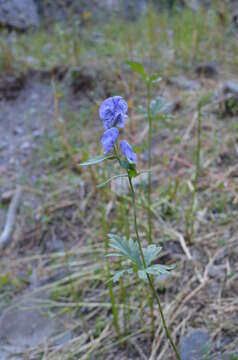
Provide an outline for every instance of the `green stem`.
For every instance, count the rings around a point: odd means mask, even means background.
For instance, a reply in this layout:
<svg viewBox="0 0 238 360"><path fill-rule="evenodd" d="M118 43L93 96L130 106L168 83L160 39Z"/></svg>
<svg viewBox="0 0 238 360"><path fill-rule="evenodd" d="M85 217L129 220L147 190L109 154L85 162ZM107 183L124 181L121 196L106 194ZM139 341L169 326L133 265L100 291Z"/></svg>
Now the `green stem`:
<svg viewBox="0 0 238 360"><path fill-rule="evenodd" d="M167 337L175 353L178 360L182 360L176 347L170 334L167 326L166 323L162 308L158 295L156 291L152 280L149 274L147 274L147 277L150 287L158 305L159 310L161 317L163 326ZM136 211L135 194L131 178L128 173L128 176L130 187L132 199L133 212L134 224L136 234L136 238L139 249L143 264L144 268L146 268L146 264L144 256L140 239L138 230L137 219Z"/></svg>
<svg viewBox="0 0 238 360"><path fill-rule="evenodd" d="M152 233L151 204L151 188L152 184L151 183L151 176L152 158L151 149L152 129L152 118L150 106L151 100L150 87L150 83L148 83L147 86L147 113L149 122L148 139L148 171L149 169L148 176L148 199L147 197L148 205L147 211L148 225L148 241L150 245L152 242Z"/></svg>
<svg viewBox="0 0 238 360"><path fill-rule="evenodd" d="M152 244L152 224L151 203L151 189L152 185L151 176L152 158L151 151L152 127L152 119L150 103L151 104L150 82L148 82L147 85L147 113L149 122L148 139L148 146L147 144L148 152L148 170L149 168L148 177L148 185L147 212L148 234L148 240L149 244ZM153 338L155 333L154 316L154 309L153 298L150 298L149 301L150 313L151 317L152 337Z"/></svg>
<svg viewBox="0 0 238 360"><path fill-rule="evenodd" d="M200 173L201 151L201 106L199 103L198 107L197 126L197 143L196 148L195 169L195 174L193 184L193 190L192 194L191 205L188 211L187 217L186 232L186 237L189 243L191 244L193 240L194 232L195 208L194 210L195 201L197 196L198 190L198 182Z"/></svg>
<svg viewBox="0 0 238 360"><path fill-rule="evenodd" d="M182 360L182 359L175 345L168 329L161 305L160 300L156 291L153 283L150 276L147 273L147 278L148 280L154 296L156 300L159 310L162 321L163 326L167 337L175 353L178 360Z"/></svg>
<svg viewBox="0 0 238 360"><path fill-rule="evenodd" d="M144 268L146 268L146 264L144 256L140 239L138 230L137 221L136 209L135 196L134 188L132 182L132 180L129 174L128 175L128 176L130 187L132 199L133 212L134 226L136 234L136 238L139 249L139 250L142 260Z"/></svg>
<svg viewBox="0 0 238 360"><path fill-rule="evenodd" d="M197 121L198 119L197 128L197 141L196 158L196 168L194 184L195 190L197 193L197 187L200 170L200 166L201 148L201 108L199 104L198 109L198 116Z"/></svg>

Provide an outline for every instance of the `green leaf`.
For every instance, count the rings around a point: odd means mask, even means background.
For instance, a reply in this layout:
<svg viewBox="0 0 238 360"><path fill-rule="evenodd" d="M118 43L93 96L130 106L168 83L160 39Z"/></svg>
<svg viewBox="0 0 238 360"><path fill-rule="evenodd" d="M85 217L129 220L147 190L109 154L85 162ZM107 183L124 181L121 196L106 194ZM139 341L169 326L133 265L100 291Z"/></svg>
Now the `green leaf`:
<svg viewBox="0 0 238 360"><path fill-rule="evenodd" d="M97 184L97 188L101 188L103 187L111 181L117 178L127 177L129 175L125 174L117 174L119 175L115 175L108 179L104 182L98 185Z"/></svg>
<svg viewBox="0 0 238 360"><path fill-rule="evenodd" d="M143 252L146 264L146 266L149 266L154 260L158 258L158 256L160 253L162 249L160 246L158 246L151 244L153 245L149 245L147 248L143 248Z"/></svg>
<svg viewBox="0 0 238 360"><path fill-rule="evenodd" d="M118 271L113 275L112 280L114 282L115 282L119 281L123 274L127 273L129 274L133 273L133 269L131 268L127 268L129 269L123 269L125 270Z"/></svg>
<svg viewBox="0 0 238 360"><path fill-rule="evenodd" d="M108 234L110 241L108 246L112 247L118 251L116 254L124 256L132 261L137 267L138 268L143 268L143 264L140 255L139 249L137 243L135 242L131 239L127 240L115 234Z"/></svg>
<svg viewBox="0 0 238 360"><path fill-rule="evenodd" d="M121 159L120 162L121 167L127 170L128 172L128 174L131 178L134 177L138 176L139 174L136 169L136 164L133 163L125 159Z"/></svg>
<svg viewBox="0 0 238 360"><path fill-rule="evenodd" d="M176 267L172 265L168 266L164 265L156 264L157 265L153 265L144 269L139 270L138 273L139 278L145 281L147 281L147 274L155 276L164 275L169 275L171 270L175 268Z"/></svg>
<svg viewBox="0 0 238 360"><path fill-rule="evenodd" d="M136 169L137 168L131 168L128 172L129 176L132 178L137 177L139 174Z"/></svg>
<svg viewBox="0 0 238 360"><path fill-rule="evenodd" d="M98 164L106 160L110 160L115 158L115 156L111 155L106 155L108 156L102 155L101 156L97 156L86 161L80 164L80 166L86 166Z"/></svg>
<svg viewBox="0 0 238 360"><path fill-rule="evenodd" d="M139 112L145 116L147 116L147 111L144 106L140 105L138 107L138 112Z"/></svg>
<svg viewBox="0 0 238 360"><path fill-rule="evenodd" d="M119 253L109 253L104 256L108 257L112 256L115 257L120 257L125 256L123 254Z"/></svg>
<svg viewBox="0 0 238 360"><path fill-rule="evenodd" d="M0 288L8 284L9 282L9 274L7 273L3 274L5 275L0 276Z"/></svg>
<svg viewBox="0 0 238 360"><path fill-rule="evenodd" d="M170 274L170 271L174 269L176 267L173 265L166 265L154 264L156 265L151 265L151 266L146 268L145 270L148 274L155 275L163 275Z"/></svg>
<svg viewBox="0 0 238 360"><path fill-rule="evenodd" d="M132 163L130 163L130 167L128 171L128 174L131 178L136 177L140 174L138 173L136 168L136 164Z"/></svg>
<svg viewBox="0 0 238 360"><path fill-rule="evenodd" d="M163 111L165 108L166 104L164 98L160 96L158 96L158 97L152 100L150 106L151 115L154 117L160 113L163 113Z"/></svg>
<svg viewBox="0 0 238 360"><path fill-rule="evenodd" d="M147 281L147 275L146 270L139 270L138 273L139 278L144 281Z"/></svg>
<svg viewBox="0 0 238 360"><path fill-rule="evenodd" d="M142 64L135 62L127 61L127 63L134 72L140 75L145 82L147 81L147 76L145 68Z"/></svg>
<svg viewBox="0 0 238 360"><path fill-rule="evenodd" d="M127 240L115 234L108 234L110 241L109 246L117 250L107 256L119 256L119 257L123 256L132 261L133 264L135 264L137 269L139 278L145 281L147 280L147 274L155 276L169 274L171 270L176 267L173 265L168 265L152 264L153 261L158 258L158 256L161 251L161 247L153 244L146 247L142 249L146 265L146 269L144 266L140 254L139 248L136 242L131 239ZM132 269L127 270L118 272L120 273L115 274L116 281L126 272L132 272Z"/></svg>
<svg viewBox="0 0 238 360"><path fill-rule="evenodd" d="M161 78L159 73L156 74L154 74L150 76L148 80L149 80L149 82L153 83L157 83L161 81L163 79Z"/></svg>

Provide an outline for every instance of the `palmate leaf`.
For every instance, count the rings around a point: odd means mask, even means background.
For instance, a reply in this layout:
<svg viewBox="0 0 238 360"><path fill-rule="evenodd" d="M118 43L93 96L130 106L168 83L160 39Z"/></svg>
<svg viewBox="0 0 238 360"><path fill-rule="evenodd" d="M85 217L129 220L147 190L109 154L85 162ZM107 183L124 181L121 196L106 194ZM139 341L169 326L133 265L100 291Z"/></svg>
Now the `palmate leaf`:
<svg viewBox="0 0 238 360"><path fill-rule="evenodd" d="M109 246L117 250L117 252L113 255L120 256L124 256L131 260L135 265L139 268L143 267L143 265L140 255L139 249L137 243L135 242L131 239L127 240L115 234L108 234L110 240L109 245Z"/></svg>
<svg viewBox="0 0 238 360"><path fill-rule="evenodd" d="M159 114L164 115L168 114L169 110L169 103L166 103L165 99L163 97L159 96L157 97L151 101L150 106L151 116L154 117L158 116ZM147 116L148 116L147 110L142 106L138 106L138 111L146 117Z"/></svg>
<svg viewBox="0 0 238 360"><path fill-rule="evenodd" d="M172 265L169 266L157 264L138 271L138 274L139 278L145 281L147 280L147 274L155 276L163 275L168 274L170 274L170 270L174 269L176 267Z"/></svg>
<svg viewBox="0 0 238 360"><path fill-rule="evenodd" d="M142 249L146 264L146 268L144 267L143 262L141 258L139 248L136 242L131 239L127 240L115 234L108 234L110 240L109 245L117 251L107 255L112 256L125 257L130 260L131 260L134 265L136 265L136 270L137 268L139 278L147 282L147 274L155 276L169 274L170 270L174 269L175 265L168 265L152 264L158 257L160 253L162 248L156 245L150 245L147 247ZM117 281L126 273L133 273L133 268L128 269L119 271L115 273L112 279L113 281Z"/></svg>
<svg viewBox="0 0 238 360"><path fill-rule="evenodd" d="M155 275L167 275L171 273L169 272L175 268L175 265L167 265L155 264L146 268L145 270L148 274Z"/></svg>
<svg viewBox="0 0 238 360"><path fill-rule="evenodd" d="M86 161L82 163L80 163L80 166L86 166L98 164L106 160L111 160L115 158L113 155L99 155L101 156L97 156Z"/></svg>
<svg viewBox="0 0 238 360"><path fill-rule="evenodd" d="M152 100L150 105L151 115L154 117L160 113L162 113L163 115L165 108L166 110L166 104L164 98L160 96L159 96Z"/></svg>

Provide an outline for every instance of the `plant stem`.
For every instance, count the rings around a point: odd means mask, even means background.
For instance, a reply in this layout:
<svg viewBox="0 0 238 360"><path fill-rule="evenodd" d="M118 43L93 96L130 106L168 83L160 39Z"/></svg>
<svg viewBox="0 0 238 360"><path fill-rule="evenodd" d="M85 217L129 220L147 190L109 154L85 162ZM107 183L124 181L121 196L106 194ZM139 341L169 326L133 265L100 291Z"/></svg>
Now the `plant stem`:
<svg viewBox="0 0 238 360"><path fill-rule="evenodd" d="M148 177L148 185L147 212L148 234L148 240L149 244L152 244L152 228L151 207L151 189L152 185L151 176L152 158L151 151L152 127L152 118L150 105L151 101L151 92L150 94L151 82L147 83L147 114L149 122L148 139L148 146L147 144L148 152L148 170L149 168ZM154 309L153 298L150 298L149 301L150 312L151 318L152 333L152 337L153 339L155 333L154 316Z"/></svg>
<svg viewBox="0 0 238 360"><path fill-rule="evenodd" d="M201 104L198 104L197 125L197 142L196 146L195 163L195 172L193 184L193 190L192 194L191 205L188 211L188 213L186 217L186 237L187 241L191 244L193 240L194 232L195 207L195 202L197 197L198 191L198 182L200 173L201 151Z"/></svg>
<svg viewBox="0 0 238 360"><path fill-rule="evenodd" d="M182 360L177 349L169 332L163 312L161 304L158 295L156 291L152 280L149 274L147 274L147 277L152 293L154 296L158 305L159 310L161 317L163 326L167 337L175 353L178 360ZM135 194L131 178L128 173L128 176L130 187L131 192L133 209L134 225L136 234L136 238L139 249L143 264L144 268L146 268L146 264L140 239L138 230L137 219L136 211Z"/></svg>
<svg viewBox="0 0 238 360"><path fill-rule="evenodd" d="M152 228L151 209L151 172L152 160L151 149L152 129L152 118L150 106L151 100L150 87L150 83L148 83L147 86L147 113L149 122L148 139L148 171L149 169L148 176L148 199L147 197L148 205L147 209L148 227L148 241L150 245L152 242Z"/></svg>
<svg viewBox="0 0 238 360"><path fill-rule="evenodd" d="M159 297L156 291L153 283L149 274L147 274L147 278L148 280L154 296L158 305L159 310L162 321L163 326L167 337L175 353L178 360L182 360L176 346L175 345L168 329L165 318L163 312Z"/></svg>
<svg viewBox="0 0 238 360"><path fill-rule="evenodd" d="M201 149L201 107L202 106L198 105L197 126L197 141L196 158L196 168L194 184L195 191L197 192L197 188L198 180L200 172L200 167Z"/></svg>
<svg viewBox="0 0 238 360"><path fill-rule="evenodd" d="M140 239L138 230L137 221L136 209L135 196L134 188L133 186L131 177L130 177L128 173L128 176L130 187L132 199L133 213L134 222L134 226L136 234L136 238L139 249L139 250L142 260L144 268L146 268L146 264L144 256Z"/></svg>

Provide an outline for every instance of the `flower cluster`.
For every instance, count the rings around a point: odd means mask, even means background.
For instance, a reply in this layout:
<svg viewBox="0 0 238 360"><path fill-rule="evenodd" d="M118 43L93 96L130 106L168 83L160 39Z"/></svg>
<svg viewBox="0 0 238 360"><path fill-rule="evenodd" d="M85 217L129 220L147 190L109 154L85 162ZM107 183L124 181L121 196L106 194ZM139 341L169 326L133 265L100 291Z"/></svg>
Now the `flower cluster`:
<svg viewBox="0 0 238 360"><path fill-rule="evenodd" d="M128 109L128 106L126 102L122 97L118 96L114 96L107 99L102 103L99 109L99 114L100 118L103 123L104 127L106 130L101 140L101 143L106 153L110 152L114 147L118 138L119 134L118 128L122 128L124 127L127 116L126 114ZM125 139L120 142L120 148L122 153L127 159L131 163L136 163L136 155L133 151L131 146Z"/></svg>

